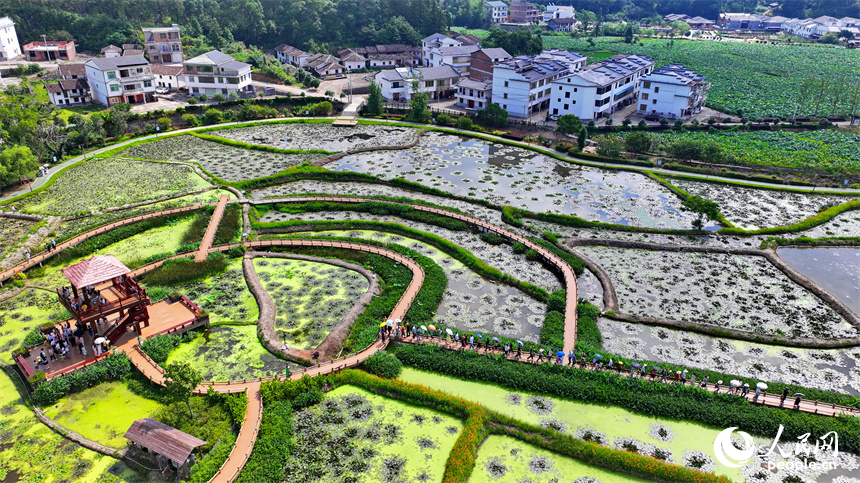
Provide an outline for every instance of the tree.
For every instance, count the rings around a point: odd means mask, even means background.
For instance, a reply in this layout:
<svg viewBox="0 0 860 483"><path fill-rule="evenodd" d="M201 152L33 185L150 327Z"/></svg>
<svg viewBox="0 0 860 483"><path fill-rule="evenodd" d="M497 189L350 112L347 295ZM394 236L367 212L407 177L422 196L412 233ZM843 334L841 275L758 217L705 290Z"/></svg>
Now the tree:
<svg viewBox="0 0 860 483"><path fill-rule="evenodd" d="M628 152L639 153L647 153L651 148L652 142L651 137L648 133L639 131L630 133L625 139L625 147Z"/></svg>
<svg viewBox="0 0 860 483"><path fill-rule="evenodd" d="M368 116L378 116L382 114L383 110L383 100L381 92L381 87L373 80L371 80L369 86L369 95L364 110Z"/></svg>
<svg viewBox="0 0 860 483"><path fill-rule="evenodd" d="M576 116L571 114L567 114L559 117L557 121L557 127L555 131L558 133L566 135L576 133L580 131L582 127L582 121Z"/></svg>
<svg viewBox="0 0 860 483"><path fill-rule="evenodd" d="M222 112L215 108L211 108L204 112L203 118L203 122L208 125L217 124L221 123L223 119Z"/></svg>
<svg viewBox="0 0 860 483"><path fill-rule="evenodd" d="M578 145L580 151L584 150L586 143L588 132L586 127L582 127L579 132L577 139Z"/></svg>
<svg viewBox="0 0 860 483"><path fill-rule="evenodd" d="M168 117L162 117L157 120L158 126L159 127L161 132L165 132L170 130L172 126L172 120Z"/></svg>
<svg viewBox="0 0 860 483"><path fill-rule="evenodd" d="M702 155L702 144L697 141L686 139L679 139L668 146L667 150L673 157L684 160L701 159Z"/></svg>
<svg viewBox="0 0 860 483"><path fill-rule="evenodd" d="M412 81L411 88L411 92L412 96L410 102L410 118L415 121L426 123L430 120L431 115L428 109L428 94L420 90L423 83L421 76L419 75Z"/></svg>
<svg viewBox="0 0 860 483"><path fill-rule="evenodd" d="M629 24L627 28L625 29L624 33L625 43L630 44L633 42L633 37L634 35L633 28L632 24Z"/></svg>
<svg viewBox="0 0 860 483"><path fill-rule="evenodd" d="M624 144L618 137L612 136L604 136L599 142L597 150L597 155L613 158L620 158L624 148Z"/></svg>
<svg viewBox="0 0 860 483"><path fill-rule="evenodd" d="M195 417L190 404L190 399L195 389L203 380L202 376L188 364L183 362L175 362L165 366L164 379L164 390L167 395L167 399L173 403L185 402L188 406L189 412L192 418L196 418Z"/></svg>
<svg viewBox="0 0 860 483"><path fill-rule="evenodd" d="M719 206L716 202L702 198L698 196L690 196L682 202L683 208L697 214L698 216L692 223L693 227L698 230L703 229L705 217L706 219L714 221L719 218Z"/></svg>
<svg viewBox="0 0 860 483"><path fill-rule="evenodd" d="M500 107L498 103L493 103L482 110L478 111L477 118L479 123L489 127L503 128L508 126L508 112Z"/></svg>
<svg viewBox="0 0 860 483"><path fill-rule="evenodd" d="M34 173L39 168L39 163L36 157L32 153L29 147L23 146L13 146L3 150L0 154L0 186L7 186L21 180L23 176Z"/></svg>
<svg viewBox="0 0 860 483"><path fill-rule="evenodd" d="M112 106L104 118L103 127L108 137L118 138L126 134L128 127L128 120L130 116L130 105L126 103L120 103Z"/></svg>
<svg viewBox="0 0 860 483"><path fill-rule="evenodd" d="M539 30L518 30L509 32L500 29L494 28L482 43L486 47L503 48L505 51L514 56L526 54L527 55L535 55L540 53L543 49L543 41Z"/></svg>

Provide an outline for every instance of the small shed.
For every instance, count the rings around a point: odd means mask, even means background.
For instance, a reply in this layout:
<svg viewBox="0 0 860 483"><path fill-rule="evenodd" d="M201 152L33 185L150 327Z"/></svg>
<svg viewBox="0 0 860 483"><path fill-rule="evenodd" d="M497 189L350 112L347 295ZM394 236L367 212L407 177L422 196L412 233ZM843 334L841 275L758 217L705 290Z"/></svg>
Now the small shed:
<svg viewBox="0 0 860 483"><path fill-rule="evenodd" d="M192 458L192 453L195 448L200 448L208 443L172 427L151 418L143 418L135 421L124 435L133 445L146 453L153 453L159 461L163 457L177 470L190 463Z"/></svg>

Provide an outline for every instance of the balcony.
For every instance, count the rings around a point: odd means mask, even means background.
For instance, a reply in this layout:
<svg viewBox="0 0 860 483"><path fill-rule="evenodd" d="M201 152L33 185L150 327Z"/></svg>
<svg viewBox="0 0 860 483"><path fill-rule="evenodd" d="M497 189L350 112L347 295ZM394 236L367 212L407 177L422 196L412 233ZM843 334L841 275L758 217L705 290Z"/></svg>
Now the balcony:
<svg viewBox="0 0 860 483"><path fill-rule="evenodd" d="M128 83L133 83L153 80L153 75L150 73L144 73L146 74L141 74L125 76L121 76L117 78L123 85L130 84Z"/></svg>

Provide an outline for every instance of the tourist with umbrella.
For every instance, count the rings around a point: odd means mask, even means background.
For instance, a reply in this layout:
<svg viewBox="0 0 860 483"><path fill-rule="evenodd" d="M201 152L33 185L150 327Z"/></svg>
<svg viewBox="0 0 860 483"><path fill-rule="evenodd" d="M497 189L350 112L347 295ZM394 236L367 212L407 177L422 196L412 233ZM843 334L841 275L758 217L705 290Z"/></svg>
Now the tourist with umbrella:
<svg viewBox="0 0 860 483"><path fill-rule="evenodd" d="M598 354L596 353L593 358L592 363L592 368L595 369L596 369L596 365L597 361L604 359L602 358L604 357L600 354Z"/></svg>
<svg viewBox="0 0 860 483"><path fill-rule="evenodd" d="M752 402L757 404L759 398L767 388L767 384L763 383L764 382L760 382L756 384L756 388L754 397ZM763 401L764 403L764 398Z"/></svg>
<svg viewBox="0 0 860 483"><path fill-rule="evenodd" d="M576 358L574 350L571 348L568 353L568 365L572 367L574 366L576 362Z"/></svg>
<svg viewBox="0 0 860 483"><path fill-rule="evenodd" d="M561 350L560 350L556 352L556 364L560 365L563 361L563 357L565 356L565 352Z"/></svg>
<svg viewBox="0 0 860 483"><path fill-rule="evenodd" d="M681 375L681 381L682 385L685 385L687 380L687 369L684 369Z"/></svg>
<svg viewBox="0 0 860 483"><path fill-rule="evenodd" d="M632 362L631 364L630 377L634 377L635 374L637 370L642 368L641 364L637 362Z"/></svg>
<svg viewBox="0 0 860 483"><path fill-rule="evenodd" d="M718 381L715 386L715 390L714 392L715 394L719 392L720 389L723 382L722 380L718 380Z"/></svg>
<svg viewBox="0 0 860 483"><path fill-rule="evenodd" d="M745 383L743 385L741 389L741 394L745 399L746 397L749 389L749 385Z"/></svg>
<svg viewBox="0 0 860 483"><path fill-rule="evenodd" d="M446 341L450 342L450 339L452 335L454 335L452 330L450 328L446 328L445 330L447 335L446 337Z"/></svg>
<svg viewBox="0 0 860 483"><path fill-rule="evenodd" d="M795 399L794 404L794 409L796 410L800 410L800 406L802 399L805 395L801 393L795 393L794 395Z"/></svg>

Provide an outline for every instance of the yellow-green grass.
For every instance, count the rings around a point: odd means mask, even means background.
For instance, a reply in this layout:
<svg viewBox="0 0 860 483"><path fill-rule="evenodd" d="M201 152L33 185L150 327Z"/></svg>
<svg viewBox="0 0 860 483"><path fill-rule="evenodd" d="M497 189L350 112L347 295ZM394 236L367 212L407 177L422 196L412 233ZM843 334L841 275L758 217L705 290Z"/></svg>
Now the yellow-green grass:
<svg viewBox="0 0 860 483"><path fill-rule="evenodd" d="M360 476L359 481L368 482L383 481L380 467L383 460L392 456L404 457L406 461L397 481L415 481L418 476L425 472L430 478L426 481L441 481L446 461L463 426L461 421L447 414L423 407L415 406L376 395L366 390L352 386L341 386L326 394L326 398L336 398L354 394L367 398L374 407L375 413L364 425L376 424L379 428L384 423L399 425L403 436L391 444L386 444L382 441L373 442L372 446L378 453L370 462L371 468ZM436 447L420 449L417 442L418 438L428 438L436 441ZM420 425L413 418L413 414L424 418ZM457 431L446 431L451 426ZM318 405L313 410L322 410Z"/></svg>
<svg viewBox="0 0 860 483"><path fill-rule="evenodd" d="M168 291L175 291L187 297L201 308L209 312L211 323L216 325L221 324L253 324L259 319L259 311L256 301L247 286L242 269L242 259L233 259L229 263L225 271L198 281L162 288ZM144 277L143 286L148 290L154 287L147 284Z"/></svg>
<svg viewBox="0 0 860 483"><path fill-rule="evenodd" d="M475 467L468 481L472 483L518 483L526 480L535 483L546 483L562 481L573 481L582 477L591 477L603 482L622 483L636 483L650 481L584 463L572 458L557 454L508 436L491 435L481 445L478 451ZM504 467L504 471L493 475L488 468L492 461L496 468ZM547 466L534 465L536 469L529 468L532 462L540 462Z"/></svg>
<svg viewBox="0 0 860 483"><path fill-rule="evenodd" d="M256 325L228 326L214 327L209 331L202 333L190 342L182 344L172 351L166 363L181 362L188 363L198 371L205 380L216 381L238 380L265 377L284 373L288 363L267 352L258 339L256 333ZM290 368L298 367L291 363Z"/></svg>
<svg viewBox="0 0 860 483"><path fill-rule="evenodd" d="M140 477L120 461L84 448L64 438L39 422L31 410L21 402L16 388L5 372L0 372L0 446L0 481L18 481L47 483L72 481L79 482L107 482L140 481Z"/></svg>
<svg viewBox="0 0 860 483"><path fill-rule="evenodd" d="M313 349L319 345L331 329L337 324L368 288L368 282L364 277L348 269L324 263L301 260L256 258L254 265L264 287L273 299L277 308L275 327L282 341L292 347L303 349ZM352 277L351 281L345 277Z"/></svg>
<svg viewBox="0 0 860 483"><path fill-rule="evenodd" d="M32 282L40 287L55 288L68 284L65 277L61 274L60 270L93 256L100 255L113 255L131 269L141 266L148 257L159 254L172 254L178 250L182 244L182 238L192 224L194 215L190 215L178 221L171 226L169 225L151 229L125 239L101 249L90 255L72 260L62 265L52 265L47 267L42 276L36 278L37 272L28 272L28 276L33 277Z"/></svg>
<svg viewBox="0 0 860 483"><path fill-rule="evenodd" d="M65 312L54 293L33 289L27 289L15 297L0 304L0 317L4 322L0 327L0 361L7 364L13 363L11 351L21 346L25 336L41 323L50 320L53 315Z"/></svg>
<svg viewBox="0 0 860 483"><path fill-rule="evenodd" d="M109 447L119 449L127 447L127 440L122 436L135 420L148 417L163 406L159 403L134 394L122 381L107 382L63 398L56 404L45 409L46 415L64 427L89 439Z"/></svg>
<svg viewBox="0 0 860 483"><path fill-rule="evenodd" d="M670 450L676 462L682 462L685 450L699 450L714 459L714 439L723 429L696 423L647 416L614 406L589 404L536 394L555 403L551 413L539 415L529 409L526 399L533 394L513 391L491 384L468 381L405 367L400 378L405 381L419 384L473 401L490 409L531 424L538 424L545 419L553 419L561 422L567 426L567 434L572 434L577 428L588 427L606 435L610 446L616 437L626 437ZM653 424L659 424L670 428L674 436L667 443L649 436L649 427ZM741 469L727 468L717 462L714 466L715 473L737 481L743 480ZM507 401L510 394L520 395L520 404L512 404ZM761 438L753 438L759 444L770 443Z"/></svg>

